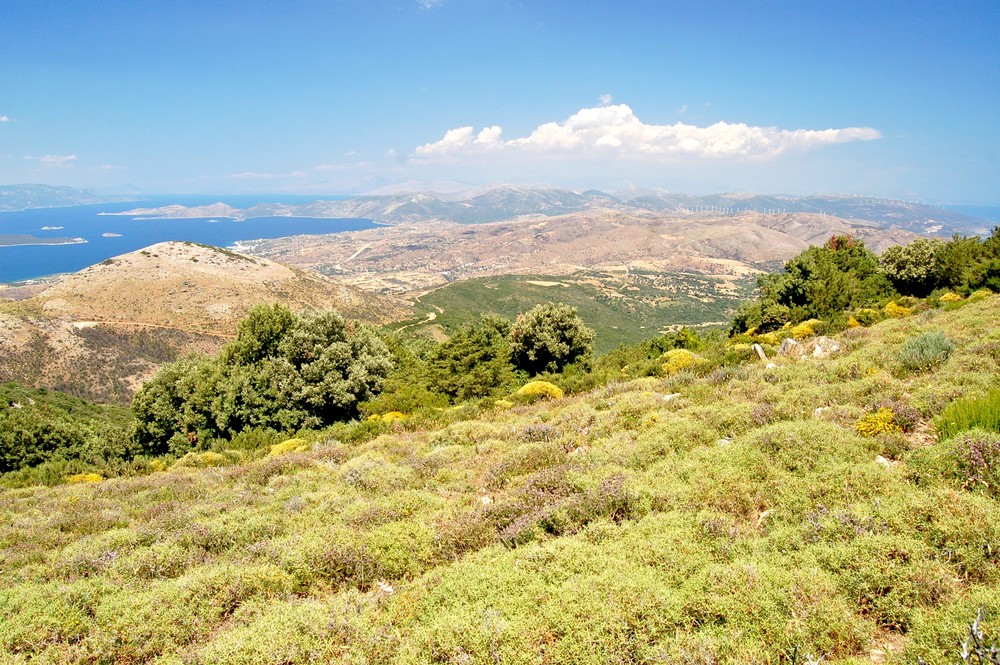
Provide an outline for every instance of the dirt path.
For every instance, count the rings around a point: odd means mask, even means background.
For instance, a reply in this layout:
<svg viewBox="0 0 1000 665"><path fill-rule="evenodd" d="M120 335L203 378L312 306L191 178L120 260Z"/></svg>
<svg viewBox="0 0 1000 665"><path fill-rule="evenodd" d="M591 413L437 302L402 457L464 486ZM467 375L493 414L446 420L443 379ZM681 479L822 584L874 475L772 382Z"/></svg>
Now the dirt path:
<svg viewBox="0 0 1000 665"><path fill-rule="evenodd" d="M195 335L209 336L224 339L233 339L236 335L193 330L173 326L136 321L124 320L87 320L85 321L76 321L72 322L73 327L78 328L92 327L98 325L119 325L145 327L177 331Z"/></svg>
<svg viewBox="0 0 1000 665"><path fill-rule="evenodd" d="M438 317L438 312L431 312L427 314L426 319L410 324L408 324L397 329L396 328L396 332L400 332L409 328L430 323L434 321ZM440 314L444 312L440 308L435 306L435 308L439 310Z"/></svg>

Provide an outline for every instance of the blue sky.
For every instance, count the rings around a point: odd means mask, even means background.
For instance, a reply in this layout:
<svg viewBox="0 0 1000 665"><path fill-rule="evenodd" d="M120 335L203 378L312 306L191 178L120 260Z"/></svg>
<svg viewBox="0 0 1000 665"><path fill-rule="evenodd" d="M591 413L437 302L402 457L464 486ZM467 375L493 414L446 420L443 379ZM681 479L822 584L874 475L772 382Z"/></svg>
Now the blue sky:
<svg viewBox="0 0 1000 665"><path fill-rule="evenodd" d="M111 190L127 183L155 193L287 192L317 194L357 193L402 183L429 188L508 182L608 189L632 185L698 193L725 191L858 193L940 201L1000 201L1000 1L964 2L795 2L404 0L265 2L6 0L0 8L0 184L36 182Z"/></svg>

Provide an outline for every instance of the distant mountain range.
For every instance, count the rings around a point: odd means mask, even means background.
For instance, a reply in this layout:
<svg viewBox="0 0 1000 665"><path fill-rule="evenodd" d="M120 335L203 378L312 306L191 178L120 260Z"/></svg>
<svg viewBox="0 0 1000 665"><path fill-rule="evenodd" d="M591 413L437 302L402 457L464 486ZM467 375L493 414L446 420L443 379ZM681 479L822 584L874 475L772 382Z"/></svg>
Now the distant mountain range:
<svg viewBox="0 0 1000 665"><path fill-rule="evenodd" d="M92 191L63 186L54 186L38 184L25 184L21 185L0 185L0 212L24 210L34 208L62 207L121 201L126 201L130 197L102 196Z"/></svg>
<svg viewBox="0 0 1000 665"><path fill-rule="evenodd" d="M884 228L895 228L923 234L987 233L993 223L940 207L894 200L849 196L820 196L799 197L784 195L728 194L696 196L637 189L611 194L595 190L579 192L563 189L503 185L487 189L453 194L441 194L429 192L354 197L338 201L320 200L306 204L260 204L244 209L233 209L221 203L211 207L225 207L229 215L239 218L274 216L364 218L387 224L416 223L428 221L443 221L464 224L487 223L529 217L550 217L573 213L602 210L634 214L650 213L694 217L702 215L707 217L804 213L826 215L843 219L869 222ZM198 211L177 206L167 206L162 208L127 211L121 214L163 217L190 217Z"/></svg>
<svg viewBox="0 0 1000 665"><path fill-rule="evenodd" d="M527 217L548 217L587 211L604 210L636 214L652 213L686 216L734 216L749 214L780 214L803 213L827 215L843 219L870 222L884 228L895 228L923 234L987 234L994 223L936 206L888 199L835 195L794 196L741 193L697 196L634 188L611 194L596 190L578 191L554 188L502 185L445 194L427 192L357 196L344 200L318 200L305 204L266 203L240 209L221 203L193 208L174 204L157 208L139 208L118 214L146 217L179 218L209 216L223 216L241 219L272 216L362 218L389 224L441 221L469 224L487 223ZM41 185L0 186L0 211L42 207L67 206L126 200L122 197L102 197L91 191Z"/></svg>

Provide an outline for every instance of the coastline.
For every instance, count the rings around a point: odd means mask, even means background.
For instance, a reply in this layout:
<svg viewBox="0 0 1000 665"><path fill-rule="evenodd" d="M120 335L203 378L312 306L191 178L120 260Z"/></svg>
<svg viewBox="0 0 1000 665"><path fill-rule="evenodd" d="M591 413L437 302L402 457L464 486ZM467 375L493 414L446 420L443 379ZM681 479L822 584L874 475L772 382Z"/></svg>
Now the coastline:
<svg viewBox="0 0 1000 665"><path fill-rule="evenodd" d="M31 238L38 242L5 242L0 235L0 248L5 247L43 246L58 246L84 244L90 242L83 238L57 239L54 241L47 242L40 238Z"/></svg>

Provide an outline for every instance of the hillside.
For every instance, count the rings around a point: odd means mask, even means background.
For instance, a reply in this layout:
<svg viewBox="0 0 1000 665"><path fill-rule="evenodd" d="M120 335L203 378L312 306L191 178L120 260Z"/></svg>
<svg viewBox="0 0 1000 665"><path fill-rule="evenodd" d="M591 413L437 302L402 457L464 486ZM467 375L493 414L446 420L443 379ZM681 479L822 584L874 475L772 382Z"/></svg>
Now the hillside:
<svg viewBox="0 0 1000 665"><path fill-rule="evenodd" d="M397 418L372 440L352 438L348 427L313 433L270 449L241 448L191 455L152 475L54 487L0 491L0 617L0 655L12 662L187 662L210 663L386 662L399 663L602 663L953 662L979 607L987 611L981 627L990 641L1000 629L1000 493L1000 441L983 433L938 442L932 421L949 403L1000 387L1000 300L982 295L947 307L851 330L839 337L840 351L829 357L783 358L610 385L574 396L527 406L453 409L432 425ZM908 363L903 352L924 334L942 334L955 345L950 355L925 366Z"/></svg>
<svg viewBox="0 0 1000 665"><path fill-rule="evenodd" d="M596 333L594 347L597 354L605 353L623 344L634 344L680 326L702 327L726 325L740 303L751 297L754 290L753 280L749 277L709 276L687 273L664 273L649 271L630 270L613 272L585 271L557 277L549 275L513 275L464 279L427 292L416 299L416 306L426 315L423 320L401 324L434 338L452 333L480 313L490 311L512 320L539 302L558 301L575 307L581 317Z"/></svg>
<svg viewBox="0 0 1000 665"><path fill-rule="evenodd" d="M156 366L191 351L214 352L235 331L236 325L252 305L262 302L281 302L297 310L336 309L350 317L381 324L412 316L409 304L392 298L370 294L306 270L292 268L264 259L193 243L171 241L115 257L67 277L33 297L15 302L0 302L0 381L12 380L54 388L102 400L127 400L143 378L148 377Z"/></svg>
<svg viewBox="0 0 1000 665"><path fill-rule="evenodd" d="M751 275L787 260L813 243L821 243L832 235L850 233L877 250L916 238L912 232L880 229L872 225L811 214L766 215L750 213L733 217L714 215L666 216L658 214L635 215L598 210L585 213L475 225L426 222L320 236L304 236L240 243L242 250L293 265L311 268L376 292L405 294L470 277L509 274L565 275L581 270L682 272L730 278Z"/></svg>

